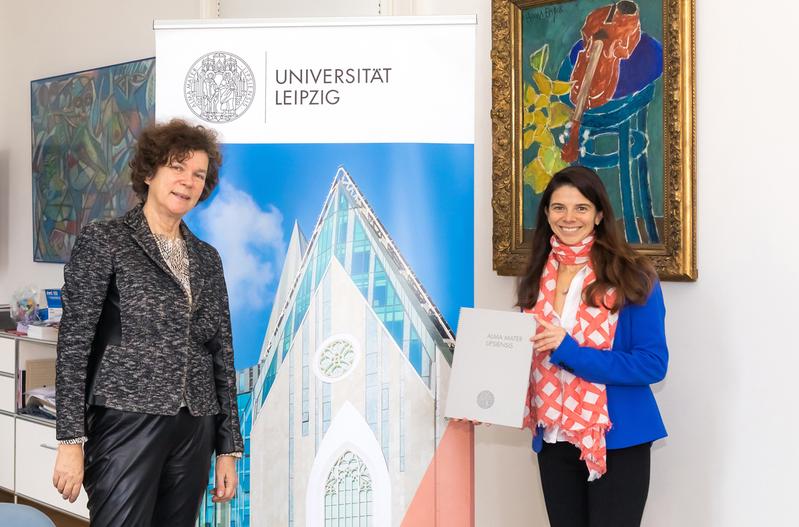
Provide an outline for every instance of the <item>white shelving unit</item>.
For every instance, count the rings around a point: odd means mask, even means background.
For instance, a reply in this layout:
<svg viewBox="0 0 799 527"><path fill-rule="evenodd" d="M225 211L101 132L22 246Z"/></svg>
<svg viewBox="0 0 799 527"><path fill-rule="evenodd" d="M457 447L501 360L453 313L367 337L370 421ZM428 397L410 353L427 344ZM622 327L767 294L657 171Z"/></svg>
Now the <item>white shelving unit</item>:
<svg viewBox="0 0 799 527"><path fill-rule="evenodd" d="M89 517L86 494L84 489L74 504L64 500L52 484L52 475L58 444L55 437L55 421L18 414L16 405L17 371L24 368L28 360L55 358L56 354L55 342L16 336L0 333L0 488L12 493L17 497L21 497L85 520Z"/></svg>

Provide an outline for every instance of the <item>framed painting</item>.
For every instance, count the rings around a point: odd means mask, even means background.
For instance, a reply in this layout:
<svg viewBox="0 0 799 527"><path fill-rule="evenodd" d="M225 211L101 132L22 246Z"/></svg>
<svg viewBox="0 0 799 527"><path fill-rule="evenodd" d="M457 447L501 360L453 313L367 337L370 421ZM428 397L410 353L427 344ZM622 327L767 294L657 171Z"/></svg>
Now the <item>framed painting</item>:
<svg viewBox="0 0 799 527"><path fill-rule="evenodd" d="M83 226L95 218L115 217L124 213L138 201L130 186L130 170L128 163L132 154L131 148L140 130L154 119L154 86L155 58L135 61L31 81L32 190L33 202L33 261L63 263L67 261L78 234Z"/></svg>
<svg viewBox="0 0 799 527"><path fill-rule="evenodd" d="M493 0L492 24L493 102L493 268L501 275L520 275L528 256L541 194L555 172L574 163L594 168L607 188L620 229L636 250L652 259L662 280L696 280L695 177L694 0L559 0Z"/></svg>

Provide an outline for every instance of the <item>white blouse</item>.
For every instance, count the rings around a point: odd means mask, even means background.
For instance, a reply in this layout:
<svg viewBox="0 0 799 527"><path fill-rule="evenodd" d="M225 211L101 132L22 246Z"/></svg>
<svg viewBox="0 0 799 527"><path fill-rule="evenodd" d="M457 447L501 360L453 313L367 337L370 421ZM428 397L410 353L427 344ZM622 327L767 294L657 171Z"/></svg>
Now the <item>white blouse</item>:
<svg viewBox="0 0 799 527"><path fill-rule="evenodd" d="M556 312L553 312L553 323L563 328L568 332L573 328L576 323L576 316L581 300L583 284L588 272L588 267L586 265L576 273L569 286L560 317ZM559 441L567 441L565 434L561 431L559 425L544 429L543 440L549 443L555 443ZM565 371L561 369L557 372L562 385ZM545 362L549 363L548 357Z"/></svg>

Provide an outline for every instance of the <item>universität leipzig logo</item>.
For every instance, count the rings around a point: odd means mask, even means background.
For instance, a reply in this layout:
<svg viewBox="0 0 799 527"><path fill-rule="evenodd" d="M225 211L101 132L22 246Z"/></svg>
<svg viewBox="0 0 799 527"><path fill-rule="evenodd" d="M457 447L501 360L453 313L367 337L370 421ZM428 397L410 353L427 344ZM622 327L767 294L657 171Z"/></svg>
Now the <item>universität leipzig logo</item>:
<svg viewBox="0 0 799 527"><path fill-rule="evenodd" d="M205 121L213 123L226 123L234 120L247 111L254 97L255 89L254 77L250 67L239 57L228 52L217 51L202 56L195 62L187 73L184 88L184 95L187 104L194 114Z"/></svg>

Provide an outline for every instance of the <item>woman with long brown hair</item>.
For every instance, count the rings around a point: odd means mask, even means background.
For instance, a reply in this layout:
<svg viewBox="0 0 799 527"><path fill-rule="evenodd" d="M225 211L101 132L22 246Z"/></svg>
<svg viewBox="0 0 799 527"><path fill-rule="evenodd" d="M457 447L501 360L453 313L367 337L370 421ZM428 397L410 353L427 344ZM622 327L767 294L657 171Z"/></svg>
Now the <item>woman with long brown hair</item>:
<svg viewBox="0 0 799 527"><path fill-rule="evenodd" d="M665 310L661 291L653 265L629 246L617 225L606 190L595 171L576 165L556 173L541 198L529 262L518 288L518 306L536 315L538 326L533 340L534 354L525 424L534 430L533 448L538 454L539 469L549 520L553 527L626 527L639 526L648 492L651 442L667 436L650 385L664 379L668 358L664 326Z"/></svg>

